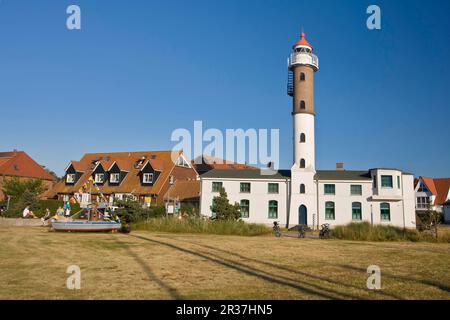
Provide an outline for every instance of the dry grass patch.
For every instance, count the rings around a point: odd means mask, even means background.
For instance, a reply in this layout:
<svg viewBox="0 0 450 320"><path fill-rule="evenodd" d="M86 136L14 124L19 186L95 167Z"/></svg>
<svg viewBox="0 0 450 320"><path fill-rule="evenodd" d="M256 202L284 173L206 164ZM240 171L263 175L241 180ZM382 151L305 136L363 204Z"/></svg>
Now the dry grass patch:
<svg viewBox="0 0 450 320"><path fill-rule="evenodd" d="M86 234L49 232L43 228L0 227L0 299L337 299L450 299L450 277L447 272L450 261L450 244L395 242L368 242L302 239L283 237L278 239L271 236L249 237L152 233L144 231L133 232L129 235L119 234ZM366 289L366 268L373 264L379 265L382 273L382 291L370 291ZM80 265L82 274L81 290L73 291L66 289L66 267L72 264Z"/></svg>

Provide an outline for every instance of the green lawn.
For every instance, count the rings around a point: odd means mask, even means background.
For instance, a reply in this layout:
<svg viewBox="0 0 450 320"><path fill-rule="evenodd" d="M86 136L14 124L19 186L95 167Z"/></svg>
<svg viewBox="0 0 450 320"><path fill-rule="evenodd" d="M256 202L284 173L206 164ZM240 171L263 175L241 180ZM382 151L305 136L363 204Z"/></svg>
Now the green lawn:
<svg viewBox="0 0 450 320"><path fill-rule="evenodd" d="M207 235L161 234L142 231L125 234L85 234L49 232L45 227L10 227L0 226L0 299L338 299L450 299L450 244L391 242L381 243L328 240L299 239L292 237L275 238L271 236L246 237ZM367 271L368 265L377 265L381 268L382 289L377 291L366 289ZM69 265L78 265L81 269L81 290L70 290L66 288L66 270Z"/></svg>

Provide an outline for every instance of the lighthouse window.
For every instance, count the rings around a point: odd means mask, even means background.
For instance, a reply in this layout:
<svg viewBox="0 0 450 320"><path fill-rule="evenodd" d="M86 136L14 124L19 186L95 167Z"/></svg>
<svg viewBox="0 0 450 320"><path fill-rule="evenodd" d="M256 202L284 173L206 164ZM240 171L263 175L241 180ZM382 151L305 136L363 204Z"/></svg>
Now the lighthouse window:
<svg viewBox="0 0 450 320"><path fill-rule="evenodd" d="M305 109L306 108L305 101L302 100L300 103L300 109Z"/></svg>
<svg viewBox="0 0 450 320"><path fill-rule="evenodd" d="M306 167L305 160L306 159L301 159L300 162L300 168L305 168Z"/></svg>
<svg viewBox="0 0 450 320"><path fill-rule="evenodd" d="M302 72L300 75L300 81L305 81L305 73Z"/></svg>
<svg viewBox="0 0 450 320"><path fill-rule="evenodd" d="M302 143L306 142L306 137L304 133L301 133L300 138L300 142Z"/></svg>
<svg viewBox="0 0 450 320"><path fill-rule="evenodd" d="M305 194L305 186L306 185L302 184L300 186L300 194Z"/></svg>

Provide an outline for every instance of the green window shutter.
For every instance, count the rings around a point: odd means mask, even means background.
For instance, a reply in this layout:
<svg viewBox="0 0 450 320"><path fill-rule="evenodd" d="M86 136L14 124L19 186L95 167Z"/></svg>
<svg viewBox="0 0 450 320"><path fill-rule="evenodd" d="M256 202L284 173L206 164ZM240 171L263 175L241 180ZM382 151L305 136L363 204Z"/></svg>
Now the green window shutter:
<svg viewBox="0 0 450 320"><path fill-rule="evenodd" d="M390 221L390 204L388 203L381 203L380 206L380 217L381 221Z"/></svg>
<svg viewBox="0 0 450 320"><path fill-rule="evenodd" d="M352 220L362 220L362 206L360 202L353 202L352 205Z"/></svg>
<svg viewBox="0 0 450 320"><path fill-rule="evenodd" d="M268 193L277 194L279 193L279 187L278 183L269 183L268 186Z"/></svg>
<svg viewBox="0 0 450 320"><path fill-rule="evenodd" d="M212 192L220 192L222 188L223 184L222 182L212 182Z"/></svg>
<svg viewBox="0 0 450 320"><path fill-rule="evenodd" d="M393 180L391 175L382 175L381 178L381 187L392 188L393 186Z"/></svg>
<svg viewBox="0 0 450 320"><path fill-rule="evenodd" d="M350 187L351 195L362 195L362 185L351 185Z"/></svg>
<svg viewBox="0 0 450 320"><path fill-rule="evenodd" d="M278 202L274 200L270 201L269 202L268 211L268 215L269 219L277 219L278 217Z"/></svg>
<svg viewBox="0 0 450 320"><path fill-rule="evenodd" d="M240 183L240 192L243 193L250 193L250 183Z"/></svg>
<svg viewBox="0 0 450 320"><path fill-rule="evenodd" d="M335 203L330 201L325 203L325 219L328 220L335 220Z"/></svg>
<svg viewBox="0 0 450 320"><path fill-rule="evenodd" d="M240 203L240 207L241 217L244 218L249 218L249 211L250 205L249 200L241 200Z"/></svg>
<svg viewBox="0 0 450 320"><path fill-rule="evenodd" d="M334 196L335 192L335 185L333 184L325 184L324 187L324 193L327 194L333 194Z"/></svg>

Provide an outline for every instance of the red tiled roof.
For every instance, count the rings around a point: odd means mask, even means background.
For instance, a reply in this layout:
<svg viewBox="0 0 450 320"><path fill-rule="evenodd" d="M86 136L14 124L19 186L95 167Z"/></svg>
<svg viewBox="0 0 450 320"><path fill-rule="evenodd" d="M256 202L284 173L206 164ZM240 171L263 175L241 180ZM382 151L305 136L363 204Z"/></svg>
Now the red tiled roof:
<svg viewBox="0 0 450 320"><path fill-rule="evenodd" d="M171 199L177 199L181 201L190 199L192 200L196 199L200 197L200 180L176 180L174 184L169 188L164 197L166 199L170 198Z"/></svg>
<svg viewBox="0 0 450 320"><path fill-rule="evenodd" d="M426 185L430 191L433 195L437 195L437 191L434 183L434 179L432 178L421 176L420 178Z"/></svg>
<svg viewBox="0 0 450 320"><path fill-rule="evenodd" d="M305 33L303 31L301 34L301 38L293 47L295 48L299 46L307 46L311 48L312 50L313 48L306 39Z"/></svg>
<svg viewBox="0 0 450 320"><path fill-rule="evenodd" d="M435 202L436 204L441 205L445 203L446 202L450 187L450 178L436 178L438 179L433 179L437 193L436 199Z"/></svg>
<svg viewBox="0 0 450 320"><path fill-rule="evenodd" d="M450 187L450 178L432 178L421 176L420 178L426 185L432 194L436 196L435 203L437 205L442 205L447 199Z"/></svg>
<svg viewBox="0 0 450 320"><path fill-rule="evenodd" d="M193 166L194 165L197 171L208 171L214 169L228 169L241 170L260 169L246 164L236 163L232 161L206 155L197 157L193 162Z"/></svg>
<svg viewBox="0 0 450 320"><path fill-rule="evenodd" d="M129 172L130 171L132 167L132 163L130 161L121 159L116 159L114 162L116 163L120 170ZM110 168L106 169L107 170Z"/></svg>
<svg viewBox="0 0 450 320"><path fill-rule="evenodd" d="M70 194L79 191L82 186L86 184L93 173L94 164L99 161L108 164L104 166L104 170L108 170L115 161L121 170L129 171L119 186L112 186L107 183L99 187L99 192L106 194L116 193L151 194L158 194L163 186L175 165L172 159L172 153L175 152L180 155L182 151L145 151L143 152L126 152L104 153L93 153L84 155L77 165L84 172L75 185L66 185L65 181L58 182L53 189L53 194ZM160 170L161 174L152 186L144 186L141 184L140 173L141 170L148 161L155 170ZM98 193L95 188L91 191L94 194ZM142 161L140 166L136 165Z"/></svg>
<svg viewBox="0 0 450 320"><path fill-rule="evenodd" d="M57 179L49 173L40 165L29 156L29 155L22 151L15 151L11 152L0 152L0 175L23 177L33 178L46 180L53 181Z"/></svg>

